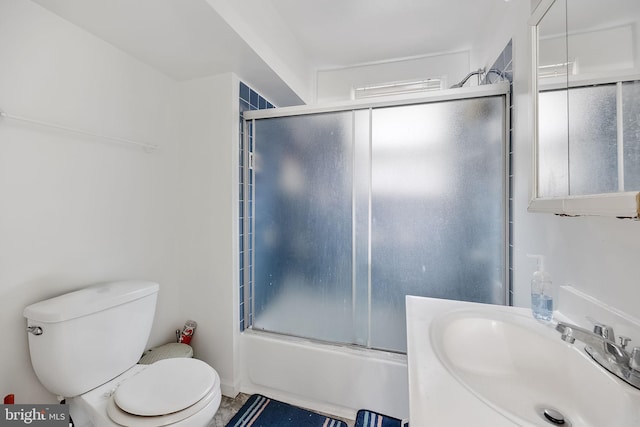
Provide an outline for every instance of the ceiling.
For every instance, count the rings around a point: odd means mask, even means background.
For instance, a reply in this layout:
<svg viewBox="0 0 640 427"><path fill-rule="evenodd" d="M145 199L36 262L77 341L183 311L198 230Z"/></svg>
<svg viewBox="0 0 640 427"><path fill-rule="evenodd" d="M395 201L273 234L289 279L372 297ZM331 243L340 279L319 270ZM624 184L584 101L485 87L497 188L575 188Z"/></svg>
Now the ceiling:
<svg viewBox="0 0 640 427"><path fill-rule="evenodd" d="M296 63L304 62L302 74L312 74L302 79L313 79L317 70L330 69L472 49L473 41L482 36L482 24L489 17L502 12L506 6L506 0L247 0L231 0L31 0L36 3L175 79L180 81L228 72L233 72L267 92L279 93L282 98L280 105L301 103L277 63L287 63L287 49L266 45L272 39L269 35L278 34L278 42L287 38L287 48L297 50ZM269 49L276 53L271 56L264 54Z"/></svg>
<svg viewBox="0 0 640 427"><path fill-rule="evenodd" d="M474 41L481 36L483 19L505 9L505 0L267 0L274 6L292 32L304 47L315 69L346 67L360 64L467 50L471 48Z"/></svg>

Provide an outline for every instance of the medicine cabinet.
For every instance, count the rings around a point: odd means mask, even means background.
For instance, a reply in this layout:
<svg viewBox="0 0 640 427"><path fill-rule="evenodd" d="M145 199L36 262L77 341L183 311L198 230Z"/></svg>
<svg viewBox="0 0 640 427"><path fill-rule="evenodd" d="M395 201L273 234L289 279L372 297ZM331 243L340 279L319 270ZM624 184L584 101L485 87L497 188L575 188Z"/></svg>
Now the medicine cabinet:
<svg viewBox="0 0 640 427"><path fill-rule="evenodd" d="M530 22L532 28L534 123L533 183L529 212L548 212L561 215L599 215L638 219L640 211L640 0L542 0L533 13Z"/></svg>

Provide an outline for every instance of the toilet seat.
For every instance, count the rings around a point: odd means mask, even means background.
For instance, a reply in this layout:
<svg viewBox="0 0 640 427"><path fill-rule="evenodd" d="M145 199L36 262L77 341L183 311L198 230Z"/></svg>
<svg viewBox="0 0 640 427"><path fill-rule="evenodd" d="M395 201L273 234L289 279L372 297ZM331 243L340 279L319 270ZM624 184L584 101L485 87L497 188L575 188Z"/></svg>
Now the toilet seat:
<svg viewBox="0 0 640 427"><path fill-rule="evenodd" d="M213 417L220 403L221 395L216 390L212 390L208 395L195 404L181 411L164 415L147 417L145 416L133 415L122 410L115 404L114 399L110 399L107 405L107 413L111 421L123 426L150 427L160 427L175 424L188 418L205 411L208 406L213 405L215 407L210 414L205 417L209 419Z"/></svg>
<svg viewBox="0 0 640 427"><path fill-rule="evenodd" d="M124 411L133 414L143 416L158 416L179 411L188 407L199 401L210 391L214 384L214 369L200 360L191 358L171 358L156 362L120 385L114 394L115 403Z"/></svg>
<svg viewBox="0 0 640 427"><path fill-rule="evenodd" d="M123 425L160 426L176 423L197 413L211 404L217 399L219 405L220 393L220 381L217 372L211 367L198 359L184 358L174 358L161 360L150 365L132 377L120 384L106 406L108 415L114 422Z"/></svg>

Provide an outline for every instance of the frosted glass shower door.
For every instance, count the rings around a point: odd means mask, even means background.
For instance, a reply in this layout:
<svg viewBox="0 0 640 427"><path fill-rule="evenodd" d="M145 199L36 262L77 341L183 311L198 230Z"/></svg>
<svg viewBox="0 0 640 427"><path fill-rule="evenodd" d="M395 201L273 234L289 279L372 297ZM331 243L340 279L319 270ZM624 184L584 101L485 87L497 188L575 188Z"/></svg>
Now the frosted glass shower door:
<svg viewBox="0 0 640 427"><path fill-rule="evenodd" d="M375 348L406 351L405 294L499 304L504 304L506 297L505 283L506 215L505 202L504 97L492 97L450 101L428 104L375 109L372 116L371 265L371 328L370 345Z"/></svg>
<svg viewBox="0 0 640 427"><path fill-rule="evenodd" d="M380 106L339 111L259 117L250 122L253 127L254 184L253 209L253 328L308 338L401 352L406 352L405 295L416 295L500 304L506 301L507 237L506 226L505 95L397 106Z"/></svg>
<svg viewBox="0 0 640 427"><path fill-rule="evenodd" d="M341 112L276 118L256 121L254 125L255 175L255 272L253 328L328 341L346 343L353 343L352 272L352 112Z"/></svg>

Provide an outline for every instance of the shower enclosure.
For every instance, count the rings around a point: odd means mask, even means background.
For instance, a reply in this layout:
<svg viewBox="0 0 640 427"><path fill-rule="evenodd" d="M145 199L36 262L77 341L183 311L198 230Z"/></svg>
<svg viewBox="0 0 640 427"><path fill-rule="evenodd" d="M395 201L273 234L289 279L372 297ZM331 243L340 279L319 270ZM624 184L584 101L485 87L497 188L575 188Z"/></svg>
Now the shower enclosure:
<svg viewBox="0 0 640 427"><path fill-rule="evenodd" d="M508 236L508 121L507 110L508 84L445 91L437 96L371 103L351 103L332 108L297 107L248 112L245 116L247 154L244 191L251 197L244 227L252 231L243 246L253 249L245 295L245 319L251 319L251 328L331 342L406 353L404 296L415 295L499 304L507 302Z"/></svg>

